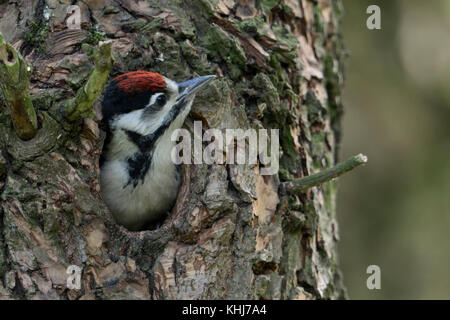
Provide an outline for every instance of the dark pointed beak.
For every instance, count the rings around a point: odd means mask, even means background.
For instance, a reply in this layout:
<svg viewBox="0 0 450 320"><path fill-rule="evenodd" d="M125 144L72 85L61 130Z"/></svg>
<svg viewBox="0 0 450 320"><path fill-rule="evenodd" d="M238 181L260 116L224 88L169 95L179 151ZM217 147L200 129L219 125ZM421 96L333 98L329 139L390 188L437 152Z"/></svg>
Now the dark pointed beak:
<svg viewBox="0 0 450 320"><path fill-rule="evenodd" d="M214 75L206 75L208 76L203 76L195 78L182 82L178 83L179 93L180 95L178 99L179 101L190 96L191 96L197 92L207 84L209 83L217 77Z"/></svg>

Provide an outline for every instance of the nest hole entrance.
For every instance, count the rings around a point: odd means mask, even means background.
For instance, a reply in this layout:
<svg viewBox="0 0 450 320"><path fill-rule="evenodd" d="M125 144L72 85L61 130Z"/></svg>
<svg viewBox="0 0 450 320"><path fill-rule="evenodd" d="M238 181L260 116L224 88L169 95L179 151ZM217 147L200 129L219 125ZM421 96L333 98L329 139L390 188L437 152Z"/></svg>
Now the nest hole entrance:
<svg viewBox="0 0 450 320"><path fill-rule="evenodd" d="M14 58L14 54L10 48L7 48L7 61L9 64L13 64L15 59Z"/></svg>

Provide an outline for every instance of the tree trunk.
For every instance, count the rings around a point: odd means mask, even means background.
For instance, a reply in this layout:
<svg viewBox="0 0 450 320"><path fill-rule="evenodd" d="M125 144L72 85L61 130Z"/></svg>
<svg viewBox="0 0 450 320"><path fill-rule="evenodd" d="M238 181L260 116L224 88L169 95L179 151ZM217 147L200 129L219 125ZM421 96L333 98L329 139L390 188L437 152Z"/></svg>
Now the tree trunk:
<svg viewBox="0 0 450 320"><path fill-rule="evenodd" d="M29 140L19 139L10 106L5 96L0 107L0 194L0 297L15 299L329 299L346 298L337 262L336 184L332 181L293 195L283 195L278 190L281 182L313 174L334 165L337 158L340 128L342 75L341 42L338 31L341 2L329 0L123 0L87 0L81 1L57 0L0 0L0 32L33 68L30 80L30 94L39 124L34 137ZM160 229L132 233L115 223L99 193L99 159L104 136L98 126L100 98L92 109L73 114L73 108L90 99L88 79L99 67L92 49L108 38L111 42L114 61L110 77L132 70L152 70L180 82L196 75L216 74L220 78L198 95L185 126L192 130L194 120L201 120L203 128L280 128L280 169L277 175L263 176L258 166L226 164L182 165L182 184L176 204ZM68 286L66 270L71 264L82 268L80 289ZM80 15L80 27L70 25L78 11ZM90 85L97 90L104 84L100 81Z"/></svg>

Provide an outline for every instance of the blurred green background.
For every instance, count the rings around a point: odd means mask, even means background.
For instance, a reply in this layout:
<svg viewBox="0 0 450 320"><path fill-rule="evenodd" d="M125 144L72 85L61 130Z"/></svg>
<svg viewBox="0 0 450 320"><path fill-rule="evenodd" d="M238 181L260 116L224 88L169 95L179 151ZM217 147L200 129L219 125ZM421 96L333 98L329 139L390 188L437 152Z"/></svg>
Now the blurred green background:
<svg viewBox="0 0 450 320"><path fill-rule="evenodd" d="M341 153L342 159L361 152L369 156L369 165L349 174L340 180L340 191L338 202L341 241L339 245L341 266L350 299L450 299L450 0L396 0L382 1L344 0L343 32L346 48L350 55L347 59L344 99L343 143ZM381 30L368 30L366 26L366 7L375 3L381 7ZM381 290L368 290L366 286L366 268L373 264L381 266Z"/></svg>

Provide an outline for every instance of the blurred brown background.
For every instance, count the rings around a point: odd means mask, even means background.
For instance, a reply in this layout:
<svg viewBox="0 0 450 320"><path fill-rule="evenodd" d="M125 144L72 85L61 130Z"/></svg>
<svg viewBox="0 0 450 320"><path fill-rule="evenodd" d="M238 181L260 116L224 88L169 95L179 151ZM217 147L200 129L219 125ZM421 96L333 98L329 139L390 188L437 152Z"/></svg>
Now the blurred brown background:
<svg viewBox="0 0 450 320"><path fill-rule="evenodd" d="M369 156L369 164L365 167L340 179L339 212L341 241L340 246L340 260L345 282L351 299L450 299L450 1L397 0L381 1L344 0L345 14L343 21L343 34L349 56L346 69L344 132L341 159L362 152ZM366 26L366 7L375 3L381 7L381 30L368 30ZM366 286L366 268L373 263L381 267L381 290L368 290Z"/></svg>

